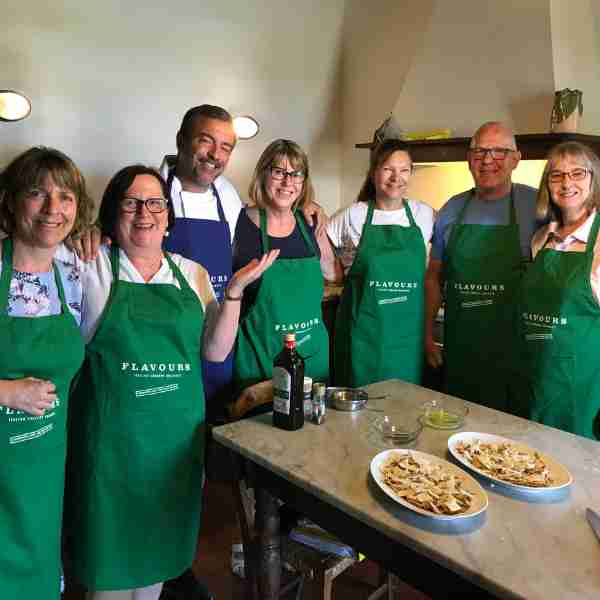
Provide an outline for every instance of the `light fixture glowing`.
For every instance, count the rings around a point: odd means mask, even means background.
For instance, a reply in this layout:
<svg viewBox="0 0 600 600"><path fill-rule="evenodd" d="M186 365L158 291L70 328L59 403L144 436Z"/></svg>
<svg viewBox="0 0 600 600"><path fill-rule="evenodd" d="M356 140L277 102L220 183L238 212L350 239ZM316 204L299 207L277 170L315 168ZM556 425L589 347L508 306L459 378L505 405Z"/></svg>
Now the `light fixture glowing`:
<svg viewBox="0 0 600 600"><path fill-rule="evenodd" d="M12 90L0 90L0 121L8 121L12 122L21 120L27 117L31 111L31 102L24 95Z"/></svg>
<svg viewBox="0 0 600 600"><path fill-rule="evenodd" d="M244 140L253 138L259 133L259 124L253 117L245 115L246 116L238 116L233 119L233 127L238 138Z"/></svg>

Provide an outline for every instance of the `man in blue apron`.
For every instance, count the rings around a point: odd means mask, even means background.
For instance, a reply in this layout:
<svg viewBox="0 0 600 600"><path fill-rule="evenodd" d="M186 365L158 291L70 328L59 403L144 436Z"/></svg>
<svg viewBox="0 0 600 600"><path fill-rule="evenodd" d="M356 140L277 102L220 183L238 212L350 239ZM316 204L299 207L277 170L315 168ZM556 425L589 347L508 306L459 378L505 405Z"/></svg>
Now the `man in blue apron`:
<svg viewBox="0 0 600 600"><path fill-rule="evenodd" d="M180 254L203 265L208 270L218 302L222 301L225 288L231 276L231 245L242 203L233 185L222 176L236 143L231 114L218 106L202 105L188 110L184 117L176 138L178 153L176 157L166 157L160 170L167 181L176 219L175 224L164 244L166 250ZM224 400L229 400L228 394L231 377L232 360L230 355L223 363L202 362L208 421L215 419Z"/></svg>
<svg viewBox="0 0 600 600"><path fill-rule="evenodd" d="M511 130L499 122L489 122L481 126L471 140L468 156L469 167L475 183L475 188L451 198L440 211L434 229L431 253L425 284L426 300L425 349L429 365L434 368L444 365L444 392L500 410L507 410L508 384L511 376L510 359L515 348L512 342L516 330L515 315L515 293L525 266L531 259L530 243L537 226L535 214L536 189L512 182L512 174L521 157ZM444 350L443 355L433 340L433 324L442 302L445 283Z"/></svg>
<svg viewBox="0 0 600 600"><path fill-rule="evenodd" d="M209 273L217 299L221 302L232 273L232 241L242 204L235 187L222 175L237 141L231 115L220 106L202 105L189 109L185 114L176 137L178 156L166 156L161 167L161 173L167 181L175 216L175 224L165 241L164 248L202 264ZM232 375L232 355L223 362L218 363L202 360L202 368L208 422L218 417L228 397ZM196 581L190 570L186 570L179 578L166 582L162 597L166 598L200 600L211 597L201 584Z"/></svg>

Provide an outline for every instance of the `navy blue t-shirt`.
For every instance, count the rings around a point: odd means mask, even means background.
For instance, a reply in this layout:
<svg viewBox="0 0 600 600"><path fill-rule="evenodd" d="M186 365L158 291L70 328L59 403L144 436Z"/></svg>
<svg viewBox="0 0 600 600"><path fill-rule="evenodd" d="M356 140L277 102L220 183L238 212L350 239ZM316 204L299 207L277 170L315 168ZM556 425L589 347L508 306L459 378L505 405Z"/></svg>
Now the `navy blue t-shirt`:
<svg viewBox="0 0 600 600"><path fill-rule="evenodd" d="M233 244L233 260L232 265L234 273L246 265L254 258L259 259L264 252L262 245L260 229L249 217L246 210L242 210L237 222ZM297 224L289 236L283 237L276 237L268 236L269 244L269 249L279 249L281 254L277 257L286 259L305 258L315 255L313 249L308 247ZM241 309L241 313L243 316L254 302L260 286L260 279L251 284L245 289ZM320 260L320 251L315 237L314 226L308 224L300 212L297 217L302 220L305 225L308 234L314 245L317 256Z"/></svg>

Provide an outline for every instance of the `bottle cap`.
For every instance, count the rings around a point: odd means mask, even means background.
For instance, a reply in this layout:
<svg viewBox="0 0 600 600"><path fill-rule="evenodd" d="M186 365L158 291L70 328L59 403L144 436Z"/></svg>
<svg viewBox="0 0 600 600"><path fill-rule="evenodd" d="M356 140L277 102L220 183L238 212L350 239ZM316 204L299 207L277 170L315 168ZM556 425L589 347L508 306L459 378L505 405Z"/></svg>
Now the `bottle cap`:
<svg viewBox="0 0 600 600"><path fill-rule="evenodd" d="M308 377L304 377L303 390L305 393L309 393L312 391L312 387L313 381L312 383L312 378Z"/></svg>

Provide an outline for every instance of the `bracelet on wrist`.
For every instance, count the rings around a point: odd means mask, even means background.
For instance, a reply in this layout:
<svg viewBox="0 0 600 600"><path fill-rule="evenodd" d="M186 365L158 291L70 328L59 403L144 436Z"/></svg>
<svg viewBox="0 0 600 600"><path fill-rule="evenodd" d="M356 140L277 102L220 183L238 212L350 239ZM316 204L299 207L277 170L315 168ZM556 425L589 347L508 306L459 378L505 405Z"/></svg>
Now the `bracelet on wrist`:
<svg viewBox="0 0 600 600"><path fill-rule="evenodd" d="M228 288L226 288L224 295L224 299L230 301L238 302L242 300L243 294L241 292L239 296L232 296Z"/></svg>

